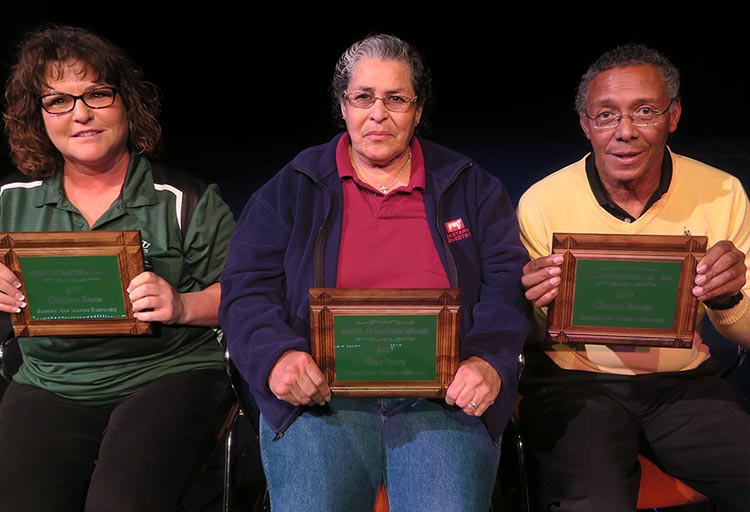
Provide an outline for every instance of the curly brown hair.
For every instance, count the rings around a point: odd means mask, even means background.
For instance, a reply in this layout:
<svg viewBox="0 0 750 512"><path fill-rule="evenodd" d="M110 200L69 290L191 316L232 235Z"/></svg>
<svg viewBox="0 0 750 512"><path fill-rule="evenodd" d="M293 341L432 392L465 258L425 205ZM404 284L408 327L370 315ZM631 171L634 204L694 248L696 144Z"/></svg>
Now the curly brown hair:
<svg viewBox="0 0 750 512"><path fill-rule="evenodd" d="M115 87L126 110L129 127L128 147L132 151L149 155L155 153L161 141L162 130L157 117L160 110L161 93L158 87L144 79L143 73L121 49L106 39L80 27L46 24L25 35L18 46L17 59L6 82L4 119L4 129L7 136L12 160L21 172L31 177L40 178L52 176L63 168L63 157L49 139L44 126L39 98L49 77L61 77L69 62L79 62L94 81L101 81Z"/></svg>

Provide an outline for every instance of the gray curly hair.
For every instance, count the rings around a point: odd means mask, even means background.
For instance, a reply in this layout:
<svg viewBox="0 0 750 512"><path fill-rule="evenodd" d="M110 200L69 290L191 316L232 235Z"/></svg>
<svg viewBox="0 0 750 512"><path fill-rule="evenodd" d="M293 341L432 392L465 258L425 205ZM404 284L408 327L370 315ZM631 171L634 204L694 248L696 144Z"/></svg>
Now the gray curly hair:
<svg viewBox="0 0 750 512"><path fill-rule="evenodd" d="M411 82L417 98L416 108L427 106L432 97L432 85L431 72L421 55L414 46L402 39L393 35L385 34L377 34L368 36L353 43L341 56L336 64L330 89L332 101L332 118L339 128L344 126L341 116L340 105L349 86L354 69L358 62L365 58L374 58L391 61L397 61L405 63L409 70ZM427 124L425 108L422 114L418 128L424 129Z"/></svg>

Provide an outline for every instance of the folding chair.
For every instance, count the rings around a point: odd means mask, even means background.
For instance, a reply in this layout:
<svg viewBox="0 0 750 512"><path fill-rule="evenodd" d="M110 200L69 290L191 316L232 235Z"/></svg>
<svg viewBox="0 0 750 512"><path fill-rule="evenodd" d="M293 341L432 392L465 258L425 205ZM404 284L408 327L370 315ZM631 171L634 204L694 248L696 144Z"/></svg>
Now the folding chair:
<svg viewBox="0 0 750 512"><path fill-rule="evenodd" d="M246 386L243 382L230 357L225 343L221 339L224 350L224 366L237 399L237 406L234 411L234 415L225 436L224 455L224 479L222 512L268 512L270 508L268 493L260 462L259 447L259 411ZM241 481L238 477L242 459L241 449L243 445L234 443L239 435L244 434L251 437L246 445L250 452L243 455L250 460L246 461L251 467L252 478L246 478Z"/></svg>

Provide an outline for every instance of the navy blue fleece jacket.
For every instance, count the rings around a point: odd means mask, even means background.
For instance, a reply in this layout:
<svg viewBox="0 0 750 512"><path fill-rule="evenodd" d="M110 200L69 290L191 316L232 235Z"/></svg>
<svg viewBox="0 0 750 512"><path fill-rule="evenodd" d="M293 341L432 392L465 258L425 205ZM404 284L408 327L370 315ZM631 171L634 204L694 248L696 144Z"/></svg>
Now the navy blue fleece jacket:
<svg viewBox="0 0 750 512"><path fill-rule="evenodd" d="M226 336L229 353L241 376L246 381L265 420L278 433L282 433L302 410L276 398L268 387L269 372L280 356L287 350L310 351L309 292L310 287L335 287L343 214L343 192L336 164L336 148L340 134L327 143L304 150L252 195L243 209L230 242L229 258L221 279L222 291L220 322ZM469 158L430 141L419 139L425 160L426 180L424 199L430 232L452 287L461 288L460 360L476 355L490 363L502 378L502 388L495 402L482 416L490 433L496 441L508 422L517 397L518 356L531 328L530 309L521 284L522 267L529 257L521 242L514 207L501 181L484 170ZM462 219L465 235L449 240L445 223Z"/></svg>

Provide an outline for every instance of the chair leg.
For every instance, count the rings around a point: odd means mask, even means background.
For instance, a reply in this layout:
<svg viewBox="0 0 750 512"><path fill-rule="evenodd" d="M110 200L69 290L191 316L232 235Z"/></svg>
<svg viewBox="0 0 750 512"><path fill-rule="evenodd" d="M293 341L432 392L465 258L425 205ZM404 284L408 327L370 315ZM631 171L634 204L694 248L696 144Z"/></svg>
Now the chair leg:
<svg viewBox="0 0 750 512"><path fill-rule="evenodd" d="M525 454L525 448L523 440L520 434L520 425L516 424L515 427L518 431L515 441L516 441L517 457L519 472L519 483L521 499L522 512L531 512L529 497L529 491L527 470L527 464ZM511 421L517 422L517 420L514 416Z"/></svg>
<svg viewBox="0 0 750 512"><path fill-rule="evenodd" d="M520 431L520 426L515 413L503 433L500 458L498 470L498 475L492 497L491 512L531 512L530 498L529 480L525 447Z"/></svg>
<svg viewBox="0 0 750 512"><path fill-rule="evenodd" d="M241 412L237 411L233 420L229 425L225 434L224 457L223 493L222 512L231 512L232 490L232 485L233 481L232 474L232 466L233 462L232 457L232 448L234 429L238 418Z"/></svg>

